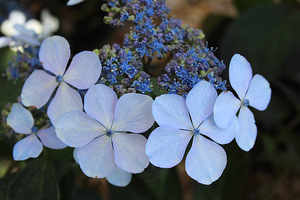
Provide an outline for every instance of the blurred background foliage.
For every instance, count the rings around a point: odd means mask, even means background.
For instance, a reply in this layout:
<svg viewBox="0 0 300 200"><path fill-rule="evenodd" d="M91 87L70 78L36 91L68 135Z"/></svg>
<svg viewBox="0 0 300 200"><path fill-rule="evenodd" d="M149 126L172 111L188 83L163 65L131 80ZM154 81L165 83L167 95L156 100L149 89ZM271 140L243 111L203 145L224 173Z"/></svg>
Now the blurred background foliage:
<svg viewBox="0 0 300 200"><path fill-rule="evenodd" d="M178 199L191 200L233 200L237 199L250 200L293 200L300 199L300 20L300 0L168 0L166 4L172 8L171 16L182 19L184 23L192 25L203 30L206 36L209 46L218 47L216 54L228 67L230 59L234 53L239 53L246 57L252 66L254 74L261 74L269 80L272 88L272 98L267 110L263 112L253 110L258 128L258 134L255 146L250 152L244 152L238 148L235 142L224 146L227 153L228 163L222 177L210 186L198 184L186 175L183 163L173 169L159 169L150 165L143 174L134 175L131 184L123 189L109 185L105 179L92 179L85 177L72 159L72 148L58 151L47 149L40 158L21 162L12 161L12 148L17 139L7 134L1 127L0 138L0 199L22 200L23 199L56 200L133 199L174 200ZM84 50L91 50L101 47L105 44L122 43L123 35L130 30L128 26L120 29L113 29L104 24L102 20L105 14L99 9L103 1L95 0L88 0L78 5L71 7L65 5L68 0L19 0L0 0L0 23L4 20L10 11L17 8L27 12L29 18L34 17L39 18L40 11L44 8L48 8L52 14L60 18L60 28L57 34L64 36L70 43L73 55ZM9 82L5 76L7 64L13 54L8 48L0 49L0 92L1 96L0 103L1 111L5 106L7 102L16 102L22 86L23 81ZM223 75L226 80L228 76L226 69Z"/></svg>

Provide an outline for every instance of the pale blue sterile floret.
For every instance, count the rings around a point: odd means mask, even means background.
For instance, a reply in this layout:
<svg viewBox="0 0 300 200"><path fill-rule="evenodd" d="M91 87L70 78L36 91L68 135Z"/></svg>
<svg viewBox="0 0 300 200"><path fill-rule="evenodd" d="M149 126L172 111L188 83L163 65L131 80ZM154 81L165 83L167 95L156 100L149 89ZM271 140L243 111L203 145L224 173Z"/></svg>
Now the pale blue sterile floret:
<svg viewBox="0 0 300 200"><path fill-rule="evenodd" d="M79 164L83 172L90 177L104 178L105 177L116 185L121 185L125 184L116 182L118 174L122 174L125 176L119 181L129 180L130 176L123 173L141 173L149 165L149 160L145 153L145 147L147 139L143 136L136 133L143 133L153 125L154 121L151 110L153 101L151 97L146 95L133 93L125 94L118 99L116 93L109 87L102 84L98 84L91 87L87 92L84 99L84 109L86 113L79 111L72 111L64 114L55 125L55 129L60 139L68 145L77 149L76 155ZM119 168L123 171L118 170L115 168Z"/></svg>
<svg viewBox="0 0 300 200"><path fill-rule="evenodd" d="M57 138L53 125L44 129L38 130L38 128L34 126L34 120L31 113L20 104L15 102L12 107L11 111L7 117L7 124L17 133L29 135L16 143L13 149L13 156L14 160L19 161L25 160L29 158L35 158L39 156L43 149L43 145L49 148L56 149L61 149L67 146Z"/></svg>
<svg viewBox="0 0 300 200"><path fill-rule="evenodd" d="M217 180L222 174L227 162L226 154L223 148L216 143L226 144L232 141L235 137L238 129L237 120L227 129L221 129L216 126L213 117L213 108L217 95L216 89L209 82L202 80L194 86L187 95L185 100L183 97L176 94L165 94L157 97L153 103L152 112L155 120L159 126L149 136L146 146L146 153L149 157L151 163L156 166L164 168L171 168L181 162L185 153L189 141L193 139L192 146L186 157L185 167L188 175L200 183L208 185Z"/></svg>
<svg viewBox="0 0 300 200"><path fill-rule="evenodd" d="M254 116L247 106L255 107L258 110L262 111L266 109L270 101L271 97L271 90L269 82L262 76L257 74L252 77L252 69L250 63L242 56L236 53L232 58L229 67L229 79L232 87L238 95L239 99L234 96L232 92L228 91L226 92L222 92L217 99L214 108L214 118L217 125L221 128L227 128L231 124L233 119L236 117L236 113L239 111L238 117L239 127L240 127L238 133L236 137L236 141L240 148L245 151L249 151L254 145L256 139L257 133Z"/></svg>
<svg viewBox="0 0 300 200"><path fill-rule="evenodd" d="M27 79L24 84L21 95L22 103L26 106L32 106L38 108L40 108L45 105L56 88L58 87L56 94L50 103L47 112L52 124L55 124L59 117L66 112L73 110L83 110L82 100L79 93L68 85L69 84L79 89L86 89L95 84L99 77L101 72L101 65L99 57L94 53L90 51L84 51L75 55L68 69L66 71L67 64L70 57L70 51L69 44L66 39L60 36L53 36L45 39L41 45L39 53L39 58L44 68L53 74L54 76L42 70L35 70Z"/></svg>

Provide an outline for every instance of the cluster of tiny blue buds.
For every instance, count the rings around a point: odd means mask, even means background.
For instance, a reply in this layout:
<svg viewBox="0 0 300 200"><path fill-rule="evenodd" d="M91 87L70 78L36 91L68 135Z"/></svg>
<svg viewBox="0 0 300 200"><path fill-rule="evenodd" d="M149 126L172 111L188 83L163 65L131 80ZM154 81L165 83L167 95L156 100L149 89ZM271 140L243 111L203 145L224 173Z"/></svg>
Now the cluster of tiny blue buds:
<svg viewBox="0 0 300 200"><path fill-rule="evenodd" d="M212 83L216 89L226 90L226 81L223 81L219 76L226 67L223 62L218 60L214 54L215 49L210 48L203 42L204 36L202 31L191 27L187 25L183 26L180 20L174 18L168 19L168 15L170 10L166 5L164 0L108 0L102 6L102 10L108 12L108 15L104 21L114 27L124 26L124 22L128 21L133 24L130 33L126 34L123 41L124 49L127 52L131 52L135 56L136 62L139 58L143 61L141 66L137 67L127 60L119 61L114 55L104 60L106 69L104 69L106 75L102 82L109 80L111 85L117 83L117 76L126 74L130 80L137 75L139 70L145 71L153 77L157 77L157 83L162 90L166 90L170 93L179 94L185 97L186 95L200 80L205 79ZM123 83L129 85L139 92L143 93L152 91L150 77L142 80L135 80L132 82L124 79ZM156 66L156 70L149 70L149 66L154 59L161 59L170 60L170 62L161 66ZM124 84L116 86L124 94Z"/></svg>
<svg viewBox="0 0 300 200"><path fill-rule="evenodd" d="M31 74L33 70L42 68L42 66L39 60L38 56L39 48L37 47L29 46L25 46L27 47L22 47L24 51L17 51L17 53L13 55L12 59L13 60L9 62L9 66L7 69L7 75L8 79L15 80L19 79L20 78L24 80Z"/></svg>

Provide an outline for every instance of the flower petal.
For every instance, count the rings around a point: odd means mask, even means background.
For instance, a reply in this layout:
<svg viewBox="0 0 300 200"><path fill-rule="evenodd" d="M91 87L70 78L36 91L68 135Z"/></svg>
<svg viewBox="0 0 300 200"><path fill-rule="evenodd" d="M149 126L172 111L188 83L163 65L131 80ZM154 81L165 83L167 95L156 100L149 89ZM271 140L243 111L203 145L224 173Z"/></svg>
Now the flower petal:
<svg viewBox="0 0 300 200"><path fill-rule="evenodd" d="M70 57L70 47L68 41L64 38L60 36L53 36L45 39L41 45L39 53L39 58L44 68L50 71L56 75L63 75L65 71L68 61Z"/></svg>
<svg viewBox="0 0 300 200"><path fill-rule="evenodd" d="M244 99L246 93L250 84L250 82L252 78L252 69L250 63L246 60L247 59L239 54L235 54L232 58L230 62L229 69L229 77L230 83L232 87L236 92L241 100Z"/></svg>
<svg viewBox="0 0 300 200"><path fill-rule="evenodd" d="M256 139L257 133L257 128L255 124L255 121L253 113L247 107L243 106L241 108L238 116L239 128L236 138L236 141L239 147L245 151L249 151L254 145Z"/></svg>
<svg viewBox="0 0 300 200"><path fill-rule="evenodd" d="M111 141L111 138L105 135L104 135L100 137L91 141L91 142L84 146L80 148L78 148L77 153L78 162L82 170L87 176L95 178L102 178L107 176L113 172L116 166L114 160L113 149Z"/></svg>
<svg viewBox="0 0 300 200"><path fill-rule="evenodd" d="M14 103L10 112L7 117L7 123L15 132L24 134L28 134L32 133L31 128L32 128L34 124L34 120L31 113L21 105L18 103Z"/></svg>
<svg viewBox="0 0 300 200"><path fill-rule="evenodd" d="M22 102L26 107L31 106L33 106L37 108L40 108L46 104L58 84L55 80L55 77L52 76L41 70L35 70L26 80L22 89L21 96Z"/></svg>
<svg viewBox="0 0 300 200"><path fill-rule="evenodd" d="M58 137L61 141L69 146L78 148L84 146L96 137L100 135L105 133L106 129L101 125L97 122L89 117L88 115L81 111L72 111L67 113L66 113L59 119L55 125L55 130Z"/></svg>
<svg viewBox="0 0 300 200"><path fill-rule="evenodd" d="M203 122L200 126L200 133L207 136L216 142L220 144L227 144L231 142L236 136L239 128L237 117L235 116L230 126L226 129L222 129L218 127L215 123L213 114L205 120Z"/></svg>
<svg viewBox="0 0 300 200"><path fill-rule="evenodd" d="M241 105L241 101L234 96L231 91L225 91L227 92L222 92L218 97L215 103L214 108L214 118L215 122L220 128L224 129L228 128L231 124L233 120L236 116L236 114Z"/></svg>
<svg viewBox="0 0 300 200"><path fill-rule="evenodd" d="M35 158L39 156L43 149L43 145L42 144L39 140L35 134L30 134L28 136L16 143L13 149L13 156L14 160L19 161L25 160L29 158Z"/></svg>
<svg viewBox="0 0 300 200"><path fill-rule="evenodd" d="M203 184L208 185L215 181L220 177L223 172L225 168L227 163L227 159L226 154L223 148L217 144L205 138L200 135L194 137L192 146L187 156L185 166L187 174L192 178L198 182Z"/></svg>
<svg viewBox="0 0 300 200"><path fill-rule="evenodd" d="M149 159L146 155L145 151L145 147L147 140L145 137L139 134L116 133L115 133L112 136L112 138L114 149L115 162L118 167L123 170L132 173L139 173L143 171L149 164Z"/></svg>
<svg viewBox="0 0 300 200"><path fill-rule="evenodd" d="M251 82L247 93L245 99L248 99L249 101L250 106L251 106L261 111L265 110L267 107L270 101L271 97L271 90L269 82L262 76L257 74L253 77L253 78Z"/></svg>
<svg viewBox="0 0 300 200"><path fill-rule="evenodd" d="M0 48L6 47L7 46L12 42L12 38L10 37L9 37L4 36L0 37Z"/></svg>
<svg viewBox="0 0 300 200"><path fill-rule="evenodd" d="M129 93L122 96L118 101L116 105L114 119L113 124L113 128L112 126L113 131L128 131L136 133L141 133L146 131L153 125L154 121L152 114L152 105L153 101L151 97L147 95L133 93Z"/></svg>
<svg viewBox="0 0 300 200"><path fill-rule="evenodd" d="M64 80L68 83L74 86L79 89L87 89L96 83L100 76L101 70L102 68L99 57L93 52L89 51L84 51L79 53L74 56L72 61L64 76Z"/></svg>
<svg viewBox="0 0 300 200"><path fill-rule="evenodd" d="M17 31L14 27L15 23L16 24L24 25L26 20L26 17L24 13L20 11L16 10L10 11L9 18L3 21L1 25L1 32L5 35L9 36L13 36L19 33Z"/></svg>
<svg viewBox="0 0 300 200"><path fill-rule="evenodd" d="M83 110L83 106L81 97L79 93L66 84L67 83L62 82L59 86L57 91L54 97L50 103L47 112L52 124L53 124L54 126L57 121L64 113L75 110L81 111Z"/></svg>
<svg viewBox="0 0 300 200"><path fill-rule="evenodd" d="M37 135L41 141L43 145L49 148L54 149L62 149L68 146L62 142L57 136L55 132L55 130L54 126L51 126L45 129L42 129L37 132Z"/></svg>
<svg viewBox="0 0 300 200"><path fill-rule="evenodd" d="M109 87L102 84L98 84L93 86L89 89L85 95L84 100L84 109L89 116L104 125L107 129L111 129L114 117L115 107L118 100L116 93Z"/></svg>
<svg viewBox="0 0 300 200"><path fill-rule="evenodd" d="M164 94L156 98L153 103L152 110L155 121L157 122L159 126L167 126L172 127L175 129L184 129L191 130L193 127L191 123L191 122L185 100L184 98L176 94Z"/></svg>
<svg viewBox="0 0 300 200"><path fill-rule="evenodd" d="M125 187L126 186L130 183L132 178L132 174L122 170L118 167L115 167L114 171L109 175L106 178L109 183L115 186L121 187Z"/></svg>
<svg viewBox="0 0 300 200"><path fill-rule="evenodd" d="M199 126L203 120L204 120L213 113L213 107L217 97L218 96L216 90L212 85L212 84L206 81L200 81L200 82L196 84L193 88L188 94L186 100L187 107L189 111L192 121L193 124L195 128Z"/></svg>
<svg viewBox="0 0 300 200"><path fill-rule="evenodd" d="M71 6L82 2L85 0L69 0L67 3L68 6Z"/></svg>
<svg viewBox="0 0 300 200"><path fill-rule="evenodd" d="M146 146L146 153L149 158L151 163L156 166L163 168L170 168L175 166L180 163L183 158L187 146L193 135L192 132L181 130L177 130L172 127L158 127L151 133L148 139Z"/></svg>

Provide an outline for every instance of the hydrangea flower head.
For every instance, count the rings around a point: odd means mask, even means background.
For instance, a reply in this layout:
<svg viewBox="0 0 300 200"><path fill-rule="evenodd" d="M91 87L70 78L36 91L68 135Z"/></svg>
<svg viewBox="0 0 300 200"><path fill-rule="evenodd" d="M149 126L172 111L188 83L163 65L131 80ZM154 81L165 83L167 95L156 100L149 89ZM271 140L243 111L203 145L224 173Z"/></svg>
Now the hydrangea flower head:
<svg viewBox="0 0 300 200"><path fill-rule="evenodd" d="M257 74L252 78L252 70L251 66L247 60L242 56L236 53L232 58L230 63L229 70L229 79L232 87L236 92L239 98L238 100L230 91L221 93L217 99L214 108L214 118L217 125L221 128L227 128L232 122L235 117L238 110L239 110L238 120L240 129L236 137L236 140L240 148L248 152L253 146L256 138L257 132L253 113L249 110L248 106L254 107L258 110L262 111L266 109L270 101L271 97L271 90L269 82L262 76Z"/></svg>
<svg viewBox="0 0 300 200"><path fill-rule="evenodd" d="M214 122L213 115L213 106L217 97L217 93L215 88L209 82L202 80L194 86L194 88L187 94L186 101L183 97L176 94L165 94L156 98L153 104L153 116L159 126L149 136L146 146L146 153L149 157L151 163L156 166L164 168L170 168L180 163L183 158L185 152L189 141L193 138L192 146L186 157L185 166L188 175L200 183L205 184L210 184L219 178L225 168L227 161L226 153L222 147L217 144L226 144L232 141L236 134L237 128L237 120L227 129L219 129Z"/></svg>
<svg viewBox="0 0 300 200"><path fill-rule="evenodd" d="M13 156L14 160L20 161L21 160L25 160L29 158L35 158L39 156L43 149L43 145L49 148L56 149L61 149L67 146L57 138L55 131L53 126L49 127L45 129L38 130L34 125L34 120L31 113L18 103L14 103L11 110L7 118L7 123L15 132L28 135L24 138L15 144L13 151Z"/></svg>
<svg viewBox="0 0 300 200"><path fill-rule="evenodd" d="M84 51L75 55L68 69L66 69L70 54L69 44L65 38L58 36L53 36L44 40L41 46L39 54L39 58L44 68L52 73L54 75L51 75L42 70L35 70L27 79L24 84L21 95L22 103L26 106L33 106L39 108L45 105L51 96L54 90L58 87L57 91L48 108L47 113L52 123L55 124L59 117L64 113L73 110L83 110L82 100L79 93L68 85L70 85L80 89L86 89L95 84L99 77L101 72L101 64L98 56L94 53L90 51Z"/></svg>
<svg viewBox="0 0 300 200"><path fill-rule="evenodd" d="M78 162L82 170L87 176L99 178L108 177L117 167L126 172L131 173L140 173L148 166L149 160L145 153L146 138L138 133L142 133L149 129L154 123L151 110L153 101L150 96L141 94L131 93L125 94L118 100L116 93L109 87L101 84L98 84L91 87L85 95L84 108L86 112L78 111L72 111L64 114L55 125L55 128L59 138L69 146L77 148L77 156Z"/></svg>

